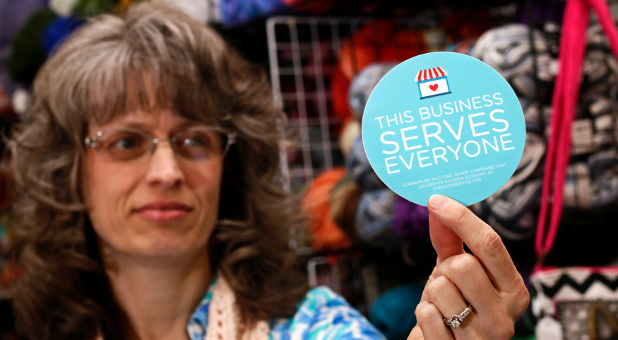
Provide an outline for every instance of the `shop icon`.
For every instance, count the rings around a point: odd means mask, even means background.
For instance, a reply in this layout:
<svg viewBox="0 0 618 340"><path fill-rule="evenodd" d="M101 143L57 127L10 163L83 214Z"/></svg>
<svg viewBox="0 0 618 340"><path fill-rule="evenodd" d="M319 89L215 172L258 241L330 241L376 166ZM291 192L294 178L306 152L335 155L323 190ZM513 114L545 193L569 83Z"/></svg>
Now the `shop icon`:
<svg viewBox="0 0 618 340"><path fill-rule="evenodd" d="M418 71L415 80L417 82L420 94L422 99L451 93L447 77L447 72L441 67L435 67Z"/></svg>

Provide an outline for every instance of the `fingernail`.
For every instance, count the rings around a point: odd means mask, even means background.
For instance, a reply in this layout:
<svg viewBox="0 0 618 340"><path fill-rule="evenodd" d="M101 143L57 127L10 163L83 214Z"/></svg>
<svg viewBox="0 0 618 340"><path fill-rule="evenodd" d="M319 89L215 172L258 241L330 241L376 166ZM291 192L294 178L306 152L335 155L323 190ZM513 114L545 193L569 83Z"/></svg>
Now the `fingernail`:
<svg viewBox="0 0 618 340"><path fill-rule="evenodd" d="M446 204L448 199L444 196L440 195L432 195L429 200L428 203L433 209L438 210L442 209Z"/></svg>

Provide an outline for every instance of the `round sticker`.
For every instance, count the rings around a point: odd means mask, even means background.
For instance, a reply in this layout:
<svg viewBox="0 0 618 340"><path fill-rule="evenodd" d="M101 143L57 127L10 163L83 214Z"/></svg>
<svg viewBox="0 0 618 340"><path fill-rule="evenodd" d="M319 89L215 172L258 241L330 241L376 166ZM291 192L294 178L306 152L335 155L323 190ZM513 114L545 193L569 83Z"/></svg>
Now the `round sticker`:
<svg viewBox="0 0 618 340"><path fill-rule="evenodd" d="M516 170L522 155L525 143L525 124L521 106L513 90L503 77L488 65L474 58L462 54L450 52L435 52L416 56L397 65L380 80L369 97L362 119L362 132L364 147L370 163L379 177L388 187L401 196L415 203L426 206L429 198L434 194L446 195L465 205L471 205L488 197L501 188Z"/></svg>

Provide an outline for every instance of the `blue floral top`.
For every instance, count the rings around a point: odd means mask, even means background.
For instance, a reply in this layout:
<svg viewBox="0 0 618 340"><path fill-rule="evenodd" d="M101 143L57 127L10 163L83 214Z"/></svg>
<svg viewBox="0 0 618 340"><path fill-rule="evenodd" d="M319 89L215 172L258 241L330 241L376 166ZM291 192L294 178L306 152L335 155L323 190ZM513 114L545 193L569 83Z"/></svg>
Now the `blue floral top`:
<svg viewBox="0 0 618 340"><path fill-rule="evenodd" d="M339 340L356 339L370 339L385 340L384 336L367 321L358 311L353 308L341 297L326 287L317 287L310 290L300 304L296 314L288 319L274 319L269 322L271 340L303 339L307 340L322 339L335 339ZM203 340L207 331L209 306L212 296L215 280L213 280L204 298L193 314L187 327L188 333L191 340Z"/></svg>

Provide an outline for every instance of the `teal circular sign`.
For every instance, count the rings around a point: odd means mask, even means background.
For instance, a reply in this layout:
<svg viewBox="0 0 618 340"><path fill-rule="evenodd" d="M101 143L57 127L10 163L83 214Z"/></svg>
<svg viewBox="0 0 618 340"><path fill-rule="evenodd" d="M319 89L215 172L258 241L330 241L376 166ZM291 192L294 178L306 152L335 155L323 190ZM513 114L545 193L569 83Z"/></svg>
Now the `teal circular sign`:
<svg viewBox="0 0 618 340"><path fill-rule="evenodd" d="M366 105L362 120L362 133L364 146L369 162L382 181L397 194L415 203L426 206L429 198L434 194L446 195L465 205L470 205L489 197L503 186L516 170L524 150L525 140L525 122L519 100L506 80L487 64L466 55L450 52L435 52L416 56L397 65L382 78L373 90Z"/></svg>

